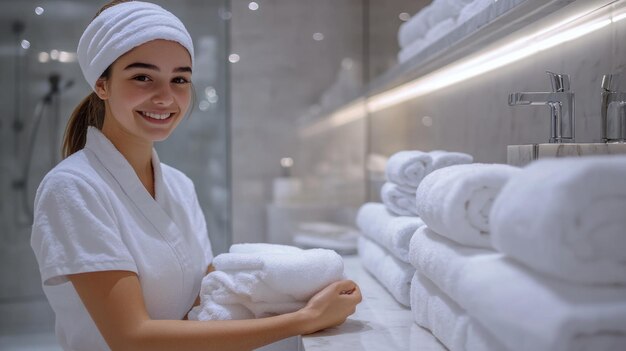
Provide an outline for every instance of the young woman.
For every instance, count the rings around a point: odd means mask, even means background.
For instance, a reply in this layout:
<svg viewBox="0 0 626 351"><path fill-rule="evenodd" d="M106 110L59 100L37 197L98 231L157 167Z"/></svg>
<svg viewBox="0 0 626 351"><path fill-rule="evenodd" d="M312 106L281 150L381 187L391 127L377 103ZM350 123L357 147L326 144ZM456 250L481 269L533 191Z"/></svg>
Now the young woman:
<svg viewBox="0 0 626 351"><path fill-rule="evenodd" d="M152 143L166 138L184 118L189 108L192 94L193 44L183 24L173 15L157 5L136 1L113 1L102 9L83 33L78 48L79 63L86 79L94 91L75 110L68 124L64 144L64 160L46 175L37 192L31 244L39 264L45 293L56 315L56 331L59 342L65 350L250 350L290 336L309 333L340 324L354 311L362 296L354 282L342 281L332 284L315 295L304 308L296 312L262 319L227 321L186 321L187 312L196 304L202 277L211 270L212 254L205 223L192 182L182 173L159 162Z"/></svg>

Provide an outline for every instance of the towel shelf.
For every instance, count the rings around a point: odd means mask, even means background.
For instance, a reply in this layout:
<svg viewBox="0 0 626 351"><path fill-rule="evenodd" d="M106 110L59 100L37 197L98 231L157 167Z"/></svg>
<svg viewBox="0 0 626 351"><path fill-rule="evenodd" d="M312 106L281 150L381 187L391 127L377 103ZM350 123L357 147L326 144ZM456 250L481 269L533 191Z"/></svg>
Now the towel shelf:
<svg viewBox="0 0 626 351"><path fill-rule="evenodd" d="M315 116L311 116L300 127L299 134L304 137L314 135L322 131L331 130L346 123L364 118L370 110L380 103L372 103L373 98L400 86L425 76L487 47L532 24L550 16L567 6L576 3L574 7L579 8L600 8L616 0L498 0L493 5L448 33L406 61L393 67L381 76L377 77L364 87L358 96L340 104L320 109Z"/></svg>
<svg viewBox="0 0 626 351"><path fill-rule="evenodd" d="M361 263L358 256L345 256L344 260L346 276L359 284L363 295L363 301L358 305L356 313L350 317L344 324L315 334L302 336L301 350L310 351L334 351L357 350L371 351L386 350L415 350L419 344L419 350L438 351L446 350L429 331L418 326L413 322L410 310L396 302L390 294L362 268Z"/></svg>

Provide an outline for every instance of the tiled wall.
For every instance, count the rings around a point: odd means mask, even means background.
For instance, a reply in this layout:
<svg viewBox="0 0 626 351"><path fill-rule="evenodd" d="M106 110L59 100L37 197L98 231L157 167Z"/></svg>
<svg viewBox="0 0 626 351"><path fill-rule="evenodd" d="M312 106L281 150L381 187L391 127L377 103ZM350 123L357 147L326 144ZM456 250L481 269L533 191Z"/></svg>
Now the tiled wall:
<svg viewBox="0 0 626 351"><path fill-rule="evenodd" d="M362 9L360 0L333 1L292 1L271 0L259 2L260 8L256 11L248 10L248 1L233 1L232 6L233 13L231 39L233 53L240 55L240 61L232 65L232 142L233 242L257 242L266 240L267 206L272 200L272 180L281 175L280 157L294 157L296 168L301 161L296 155L298 146L297 119L309 106L318 102L324 90L332 84L344 58L349 57L359 60L362 54ZM313 33L323 33L324 39L318 42L313 39Z"/></svg>
<svg viewBox="0 0 626 351"><path fill-rule="evenodd" d="M268 239L267 231L268 223L267 209L272 202L272 180L281 175L280 157L294 157L296 174L305 180L305 202L325 206L357 206L365 197L363 167L367 139L365 122L357 123L344 133L321 135L302 138L298 135L304 119L312 114L311 110L326 108L358 94L369 76L379 74L393 65L397 51L396 34L401 21L397 16L402 12L414 13L430 0L394 0L378 1L344 0L299 1L279 0L259 1L260 7L256 12L248 10L248 1L239 0L232 3L233 14L231 39L233 52L240 55L240 61L232 65L232 107L233 231L233 242L264 241ZM325 36L322 41L314 41L312 37L317 31Z"/></svg>

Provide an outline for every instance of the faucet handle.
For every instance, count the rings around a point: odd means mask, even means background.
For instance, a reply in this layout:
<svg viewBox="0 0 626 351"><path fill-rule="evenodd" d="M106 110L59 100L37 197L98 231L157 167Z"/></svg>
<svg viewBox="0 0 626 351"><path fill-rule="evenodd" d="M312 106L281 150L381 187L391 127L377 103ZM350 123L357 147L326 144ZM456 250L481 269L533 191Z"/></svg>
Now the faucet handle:
<svg viewBox="0 0 626 351"><path fill-rule="evenodd" d="M603 75L602 80L601 88L604 89L602 90L608 92L612 91L614 78L613 74L605 74L607 75Z"/></svg>
<svg viewBox="0 0 626 351"><path fill-rule="evenodd" d="M553 92L570 92L570 76L566 74L559 74L548 71L546 71L550 79L551 84Z"/></svg>
<svg viewBox="0 0 626 351"><path fill-rule="evenodd" d="M624 89L624 78L626 78L626 75L622 73L615 73L603 75L602 83L602 87L603 91L608 92L617 92Z"/></svg>

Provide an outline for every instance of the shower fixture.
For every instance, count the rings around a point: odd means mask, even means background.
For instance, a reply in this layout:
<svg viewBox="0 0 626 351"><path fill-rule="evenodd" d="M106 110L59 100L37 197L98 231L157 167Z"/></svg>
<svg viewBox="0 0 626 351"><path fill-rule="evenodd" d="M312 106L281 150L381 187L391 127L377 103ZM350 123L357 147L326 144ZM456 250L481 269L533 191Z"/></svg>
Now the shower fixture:
<svg viewBox="0 0 626 351"><path fill-rule="evenodd" d="M24 126L21 117L20 103L21 101L21 52L22 48L20 44L21 40L21 37L25 30L25 24L19 20L15 20L12 24L11 28L15 39L15 48L16 50L15 55L14 72L15 76L14 85L14 116L12 126L13 130L17 133L20 133ZM16 155L18 144L16 140Z"/></svg>
<svg viewBox="0 0 626 351"><path fill-rule="evenodd" d="M60 111L59 101L61 93L73 86L74 81L70 79L61 84L62 79L59 73L52 73L48 76L49 88L48 92L36 103L33 121L27 141L27 146L26 155L23 159L22 170L18 179L13 182L13 188L21 192L22 206L23 210L28 219L28 223L32 223L33 210L28 197L28 185L34 153L34 149L37 138L40 125L47 108L51 109L53 113L50 119L52 124L49 130L51 131L51 169L56 164L57 160L56 158L58 141L56 136L59 129Z"/></svg>

